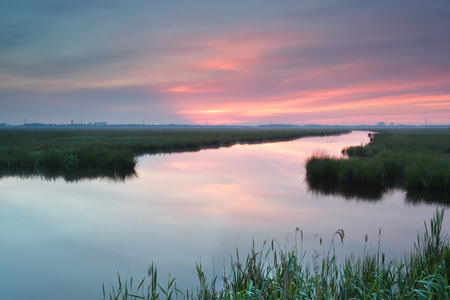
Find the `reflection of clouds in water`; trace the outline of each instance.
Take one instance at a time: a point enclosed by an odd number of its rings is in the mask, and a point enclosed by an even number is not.
[[[227,262],[238,246],[244,259],[253,238],[257,248],[267,239],[276,238],[283,248],[288,239],[292,246],[296,226],[304,231],[304,248],[309,251],[318,246],[314,234],[321,234],[326,244],[337,229],[344,228],[346,235],[343,245],[338,246],[341,254],[364,249],[364,235],[369,234],[369,242],[377,240],[379,227],[382,226],[382,249],[399,253],[411,247],[418,230],[422,229],[424,220],[429,220],[435,209],[434,205],[404,205],[404,194],[398,191],[383,195],[381,202],[346,201],[339,197],[308,193],[304,177],[304,160],[318,149],[326,149],[331,153],[340,153],[342,147],[359,144],[367,139],[367,132],[355,132],[351,135],[300,139],[290,142],[270,143],[259,145],[237,145],[233,147],[167,155],[149,155],[140,157],[137,169],[138,178],[117,183],[98,179],[68,184],[63,180],[43,181],[32,178],[20,179],[6,177],[0,180],[1,199],[0,226],[10,229],[1,233],[3,244],[9,246],[0,248],[0,265],[8,265],[8,286],[14,287],[16,282],[30,281],[30,289],[46,286],[57,279],[68,283],[77,280],[76,275],[82,273],[89,285],[82,288],[95,294],[103,282],[107,285],[117,281],[117,272],[135,277],[145,276],[148,265],[153,261],[158,267],[159,278],[165,282],[169,272],[178,279],[176,283],[189,288],[196,283],[195,263],[201,261],[205,270],[211,273],[214,254],[217,273],[221,274],[223,260]],[[36,270],[43,270],[55,260],[46,254],[48,250],[66,262],[63,268],[56,268],[40,281],[36,280]],[[21,257],[11,264],[11,257],[15,257],[16,248],[20,248]],[[34,269],[27,273],[23,265],[32,265]],[[26,247],[20,247],[28,241],[32,243]],[[71,253],[64,253],[70,244]]]
[[[316,211],[315,207],[299,206],[301,199],[305,198],[306,190],[302,182],[304,170],[304,161],[314,149],[321,147],[331,138],[334,142],[330,149],[340,154],[340,147],[362,142],[367,139],[367,132],[355,132],[347,142],[348,134],[343,138],[334,136],[305,138],[289,142],[268,143],[259,145],[236,145],[230,148],[203,151],[195,153],[176,154],[172,156],[148,156],[139,163],[143,170],[138,172],[143,176],[137,184],[142,183],[153,195],[158,192],[157,198],[161,198],[171,207],[171,213],[181,220],[195,217],[214,221],[225,220],[234,224],[243,224],[257,228],[273,227],[274,222],[281,227],[288,227],[298,218],[304,222],[313,220]],[[149,171],[145,166],[151,166]],[[341,140],[338,146],[337,139]]]

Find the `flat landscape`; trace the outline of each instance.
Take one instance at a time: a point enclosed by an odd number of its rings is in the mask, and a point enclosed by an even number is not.
[[[85,233],[91,233],[105,216],[112,220],[99,227],[104,231],[113,230],[108,236],[118,241],[113,248],[124,246],[120,239],[128,239],[130,234],[116,238],[126,223],[140,222],[130,228],[140,241],[143,235],[156,237],[145,246],[138,246],[148,252],[140,266],[146,270],[148,258],[153,260],[144,279],[135,271],[128,276],[124,268],[112,266],[111,275],[120,274],[117,282],[104,275],[94,278],[104,283],[103,288],[95,282],[104,299],[349,299],[357,298],[428,299],[432,294],[445,299],[449,292],[447,266],[450,262],[449,240],[443,227],[444,210],[439,209],[416,240],[404,246],[411,250],[401,256],[389,257],[380,247],[373,249],[366,239],[363,253],[351,250],[345,257],[335,255],[342,243],[350,243],[356,234],[352,225],[337,230],[348,216],[331,225],[334,233],[330,239],[320,239],[320,251],[311,262],[305,249],[318,240],[307,235],[314,235],[316,228],[303,232],[300,226],[295,229],[293,244],[285,245],[269,239],[262,246],[255,246],[241,257],[231,251],[231,264],[224,266],[223,275],[211,276],[211,267],[189,259],[192,273],[198,277],[198,286],[181,290],[183,283],[179,278],[163,276],[165,268],[175,268],[149,249],[156,244],[175,249],[179,243],[165,245],[156,239],[170,222],[192,215],[200,224],[191,236],[202,235],[205,220],[212,224],[212,219],[230,220],[212,236],[242,220],[264,218],[262,222],[248,225],[251,232],[271,221],[267,228],[262,228],[262,235],[270,237],[267,230],[284,231],[292,225],[309,226],[302,218],[303,212],[318,211],[311,219],[317,219],[326,213],[321,205],[325,200],[330,213],[321,222],[334,215],[340,206],[343,210],[355,209],[355,205],[338,198],[344,193],[337,194],[335,200],[326,200],[327,196],[311,197],[300,192],[304,181],[345,183],[348,188],[373,192],[379,200],[383,191],[392,187],[407,190],[413,188],[408,173],[416,170],[420,190],[447,190],[446,186],[440,187],[437,183],[448,180],[449,141],[450,133],[448,129],[410,128],[375,128],[371,131],[357,132],[369,144],[342,148],[345,157],[330,157],[321,152],[321,147],[334,146],[351,130],[328,128],[170,128],[136,129],[126,128],[82,129],[54,128],[50,129],[8,128],[0,130],[3,191],[7,201],[4,217],[8,220],[8,208],[23,204],[25,213],[32,207],[32,216],[42,214],[45,221],[53,208],[71,208],[54,214],[64,216],[61,226],[38,229],[60,241],[59,230],[67,229],[64,239],[71,238],[71,229],[89,225]],[[104,172],[132,172],[135,168],[142,176],[122,184],[111,184],[96,180],[67,184],[60,179],[87,177],[93,179]],[[250,144],[289,141],[285,143],[241,147],[254,151],[246,154],[239,147],[194,153],[190,152],[239,144]],[[368,217],[384,200],[376,202],[358,203],[360,209],[349,213],[361,218],[361,211],[369,210]],[[55,175],[50,182],[44,182],[37,176],[8,178],[20,174],[41,174],[42,169]],[[322,173],[308,174],[311,160],[318,166],[326,165]],[[97,248],[112,242],[96,235],[92,238]],[[206,206],[221,207],[204,211],[196,203],[204,195]],[[234,209],[226,209],[234,200],[249,205]],[[380,231],[375,242],[372,234],[369,240],[379,244],[387,243]],[[175,155],[139,157],[146,154],[173,153],[186,152]],[[189,219],[176,230],[184,232],[193,221]],[[251,157],[257,158],[264,147],[272,149],[252,163]],[[23,233],[27,240],[33,225],[24,226]],[[34,188],[29,198],[17,195],[28,192],[25,186]],[[280,226],[281,218],[293,218],[286,227]],[[328,136],[327,142],[313,143],[320,136]],[[438,207],[447,207],[447,202],[432,201]],[[302,152],[299,146],[307,144],[315,145]],[[223,216],[209,215],[206,211],[222,212]],[[17,228],[33,217],[20,219]],[[82,245],[91,238],[87,235],[80,238]],[[166,212],[160,213],[163,203],[169,205]],[[110,247],[98,251],[103,257]],[[358,192],[348,190],[350,195],[362,195]],[[81,205],[75,214],[72,205]],[[279,180],[274,189],[265,190]],[[209,163],[201,154],[212,157]],[[90,211],[93,219],[84,220]],[[242,229],[230,234],[234,238]],[[123,159],[130,160],[130,164],[121,163]],[[394,223],[401,222],[397,214]],[[62,190],[52,189],[60,184]],[[133,247],[131,257],[137,255]],[[290,203],[289,209],[280,208]],[[171,215],[179,210],[182,215]],[[42,253],[49,252],[46,245]],[[272,203],[266,211],[262,208]],[[163,223],[155,222],[160,217]],[[217,264],[218,274],[222,272]]]
[[[302,137],[340,134],[350,132],[345,129],[309,129],[287,128],[216,128],[165,128],[143,129],[119,129],[115,128],[93,129],[30,129],[22,128],[0,129],[0,169],[20,169],[24,170],[43,169],[56,169],[70,171],[83,169],[98,170],[132,170],[136,164],[136,157],[145,154],[168,153],[188,151],[197,151],[202,149],[229,146],[236,144],[246,144],[276,141],[286,141]]]
[[[236,1],[66,1],[44,0],[36,1],[3,1],[0,11],[0,223],[0,289],[5,300],[154,299],[246,299],[336,299],[450,299],[450,71],[450,1],[288,1],[258,0]]]

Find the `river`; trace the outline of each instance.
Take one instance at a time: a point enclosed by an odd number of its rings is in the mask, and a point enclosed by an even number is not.
[[[365,236],[369,237],[367,247],[376,252],[380,240],[381,250],[389,256],[400,256],[411,249],[419,231],[424,231],[423,221],[428,222],[437,209],[448,206],[437,201],[427,202],[395,188],[382,194],[372,193],[367,196],[359,192],[339,194],[337,187],[311,187],[305,180],[305,159],[316,151],[326,151],[330,154],[340,156],[342,147],[369,142],[366,131],[355,131],[348,135],[304,138],[292,141],[251,145],[236,145],[231,147],[182,153],[144,156],[139,158],[135,176],[123,181],[115,181],[104,179],[69,181],[59,178],[50,179],[40,176],[13,176],[0,178],[0,290],[4,299],[102,299],[102,283],[108,290],[111,285],[117,286],[117,273],[123,279],[133,277],[136,283],[147,275],[147,269],[153,262],[157,267],[159,280],[163,286],[169,277],[176,277],[177,286],[183,290],[197,286],[195,263],[200,263],[210,279],[214,275],[222,276],[224,266],[229,270],[230,258],[238,251],[244,259],[254,242],[256,250],[262,249],[264,241],[275,242],[282,249],[291,249],[295,242],[296,227],[304,233],[302,247],[306,252],[306,257],[311,257],[315,251],[322,253],[321,238],[325,247],[329,247],[334,232],[339,229],[345,230],[344,244],[335,240],[336,253],[342,257],[351,252],[361,254],[365,246]],[[450,225],[448,215],[444,221],[444,234],[448,233]]]

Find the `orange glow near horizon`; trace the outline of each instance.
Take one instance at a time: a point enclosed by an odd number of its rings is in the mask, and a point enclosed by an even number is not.
[[[445,94],[439,95],[406,95],[375,97],[348,102],[344,101],[326,102],[330,99],[324,95],[329,94],[333,94],[332,90],[324,93],[312,94],[303,98],[299,98],[277,101],[257,103],[241,102],[225,103],[221,105],[215,104],[205,107],[210,107],[210,109],[188,109],[176,112],[180,114],[184,115],[193,122],[200,123],[204,123],[205,117],[211,120],[217,119],[226,120],[231,124],[239,123],[239,121],[231,121],[237,117],[242,120],[256,120],[267,119],[267,117],[275,116],[281,119],[283,115],[288,116],[320,113],[326,115],[337,115],[331,119],[341,119],[340,115],[350,119],[366,115],[362,120],[366,120],[370,119],[370,114],[375,114],[373,118],[372,122],[377,122],[381,121],[379,116],[384,114],[391,120],[395,120],[399,118],[395,115],[407,114],[419,109],[425,117],[429,112],[436,113],[434,110],[438,109],[444,112],[450,108],[450,96]],[[335,95],[351,95],[352,91],[337,90]],[[359,94],[355,90],[354,94]]]
[[[189,86],[181,86],[165,90],[170,92],[187,93],[206,93],[219,92],[223,90],[219,89],[206,89],[201,87],[201,85],[193,85]]]
[[[441,114],[450,112],[450,94],[441,88],[450,80],[449,76],[430,72],[417,67],[417,78],[394,78],[384,77],[364,78],[371,68],[375,68],[382,73],[386,71],[370,62],[356,61],[334,66],[317,68],[307,63],[307,69],[277,74],[277,69],[270,66],[290,61],[281,55],[271,55],[282,48],[282,38],[270,34],[264,39],[247,37],[242,34],[233,40],[221,37],[210,40],[197,41],[198,46],[207,48],[209,53],[183,65],[184,72],[191,75],[191,79],[187,78],[163,90],[163,94],[174,101],[173,111],[193,123],[202,124],[207,120],[214,124],[264,123],[273,118],[279,123],[326,122],[341,124],[344,118],[348,122],[361,123],[386,121],[400,123],[413,120],[419,124],[427,115],[431,120],[434,116],[440,123],[446,123],[449,118]],[[314,40],[309,37],[293,44],[303,46],[314,45]],[[334,83],[342,78],[346,79],[341,83]]]
[[[170,65],[160,64],[152,71],[144,67],[127,70],[129,75],[120,80],[112,77],[99,80],[94,78],[76,77],[62,81],[37,81],[40,90],[54,90],[87,89],[129,86],[141,86],[152,83],[149,93],[156,92],[164,97],[170,112],[192,123],[202,124],[206,121],[215,124],[267,123],[273,119],[274,123],[342,123],[343,118],[352,123],[376,123],[381,121],[412,122],[420,123],[424,118],[446,124],[450,121],[450,93],[442,88],[450,81],[450,77],[417,66],[417,78],[387,78],[378,76],[370,80],[366,78],[359,80],[375,66],[370,62],[354,61],[336,65],[316,67],[306,62],[305,68],[293,69],[287,67],[277,70],[278,64],[289,64],[289,59],[281,54],[273,55],[284,48],[282,41],[294,34],[288,32],[281,36],[274,32],[265,35],[263,40],[259,35],[249,37],[244,32],[235,36],[193,40],[189,42],[202,50],[197,54],[181,58],[178,65]],[[117,112],[152,108],[140,103],[112,107],[108,110]],[[301,47],[314,45],[314,39],[305,33],[305,39],[291,42],[291,46]],[[342,82],[334,83],[344,78]]]

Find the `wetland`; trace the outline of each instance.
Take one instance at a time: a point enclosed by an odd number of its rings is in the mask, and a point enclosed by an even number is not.
[[[176,278],[177,288],[183,291],[195,289],[199,282],[195,263],[200,264],[205,276],[210,279],[217,275],[220,286],[224,268],[230,273],[230,258],[239,251],[244,262],[247,254],[273,243],[286,253],[298,243],[302,232],[302,252],[306,251],[305,260],[312,261],[316,253],[326,252],[338,228],[345,232],[344,243],[336,238],[334,250],[340,258],[349,254],[362,255],[369,251],[386,253],[387,258],[400,256],[413,247],[418,231],[423,231],[423,222],[431,219],[438,210],[449,207],[447,189],[411,189],[400,186],[387,185],[380,188],[377,184],[367,185],[331,180],[307,180],[305,164],[314,153],[324,153],[341,158],[343,148],[364,145],[370,141],[367,131],[354,131],[349,134],[296,138],[276,136],[279,142],[266,143],[267,137],[254,144],[247,139],[232,139],[227,147],[203,144],[189,152],[181,152],[176,148],[170,148],[164,153],[133,154],[136,163],[131,172],[124,175],[115,167],[104,173],[98,173],[92,168],[73,170],[61,168],[23,167],[4,169],[0,181],[0,214],[2,247],[0,251],[1,263],[2,290],[9,299],[39,298],[54,299],[101,299],[103,283],[108,293],[110,285],[116,285],[118,272],[123,279],[135,277],[135,285],[148,276],[148,268],[154,264],[158,271],[158,278],[164,285],[168,278]],[[448,216],[443,221],[443,235],[448,234],[449,223]],[[20,149],[10,145],[8,149]]]

